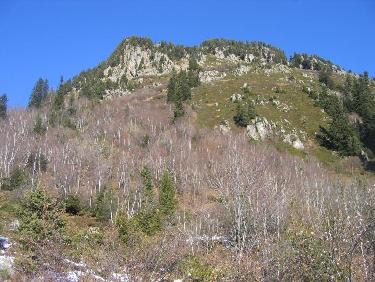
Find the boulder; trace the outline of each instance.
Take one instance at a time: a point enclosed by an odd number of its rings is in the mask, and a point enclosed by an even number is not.
[[[300,139],[299,138],[296,134],[288,134],[284,136],[283,142],[284,142],[290,145],[296,149],[300,150],[304,150],[304,146]]]
[[[273,133],[272,125],[270,124],[266,118],[260,118],[256,117],[258,118],[253,119],[249,125],[247,127],[247,135],[252,139],[258,141],[262,141],[270,137]]]

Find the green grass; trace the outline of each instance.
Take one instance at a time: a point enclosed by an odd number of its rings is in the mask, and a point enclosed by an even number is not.
[[[311,98],[302,90],[303,86],[309,87],[313,89],[319,89],[319,83],[316,75],[312,78],[303,76],[303,71],[295,69],[290,74],[274,73],[268,76],[263,72],[256,73],[252,71],[245,75],[237,77],[230,74],[222,80],[207,84],[203,84],[193,90],[192,106],[197,113],[197,118],[196,122],[199,127],[204,127],[213,128],[219,125],[221,121],[228,120],[231,128],[236,131],[243,130],[235,126],[233,119],[236,107],[236,103],[231,102],[230,98],[232,94],[239,93],[244,94],[241,88],[246,82],[250,88],[249,100],[255,100],[258,96],[261,100],[266,101],[272,98],[276,98],[280,103],[285,104],[291,109],[287,112],[281,111],[271,102],[261,105],[256,105],[256,111],[259,116],[267,118],[268,120],[282,125],[286,132],[291,132],[294,128],[299,133],[301,131],[305,133],[306,140],[302,140],[305,145],[305,152],[300,152],[285,144],[274,144],[279,150],[286,150],[291,153],[306,158],[307,155],[312,155],[323,163],[329,165],[341,159],[332,152],[321,147],[316,144],[315,135],[319,130],[319,126],[327,124],[328,117],[319,107],[315,106]],[[280,89],[278,94],[275,90],[276,87]],[[304,81],[303,85],[300,81]]]

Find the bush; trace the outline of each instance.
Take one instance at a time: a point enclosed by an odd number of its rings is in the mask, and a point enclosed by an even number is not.
[[[42,241],[49,241],[61,238],[61,236],[64,230],[65,224],[61,217],[63,212],[62,205],[59,204],[57,200],[51,197],[42,189],[40,187],[35,191],[27,193],[21,202],[17,212],[19,221],[19,225],[18,232],[20,236],[23,247],[27,249],[38,247]]]
[[[335,88],[335,84],[333,79],[332,76],[332,71],[330,69],[324,68],[326,69],[321,70],[319,74],[319,82],[324,83],[329,89],[333,89]]]
[[[97,196],[95,208],[94,213],[96,218],[101,221],[107,221],[111,219],[112,219],[113,209],[113,198],[112,191],[109,189],[104,188]]]
[[[74,195],[68,195],[68,196],[65,200],[65,209],[66,213],[73,215],[75,215],[79,214],[82,208],[81,205],[80,201],[78,197]]]
[[[12,191],[17,189],[21,187],[26,184],[28,177],[26,173],[20,168],[17,168],[13,170],[10,176],[11,177],[5,178],[3,179],[1,187],[2,190]]]
[[[250,121],[256,117],[255,107],[251,104],[249,103],[245,103],[247,104],[238,104],[237,107],[235,116],[233,118],[236,125],[243,127],[245,127],[250,124]]]
[[[116,225],[119,237],[122,242],[127,245],[132,245],[140,238],[139,233],[134,223],[134,220],[130,219],[123,211],[119,211],[117,214],[116,219]]]
[[[182,270],[185,276],[191,276],[193,282],[194,281],[211,281],[211,279],[213,275],[213,268],[208,265],[201,262],[197,257],[191,256],[190,256],[183,261],[182,266]]]
[[[286,239],[285,241],[287,245],[282,251],[284,256],[282,260],[283,271],[282,276],[284,281],[343,281],[345,276],[345,271],[341,269],[342,265],[339,265],[337,258],[330,251],[330,247],[327,241],[315,234],[314,230],[299,219],[293,219],[289,224],[288,228],[286,231]]]
[[[160,213],[156,208],[147,208],[139,211],[134,217],[134,222],[137,229],[141,231],[145,234],[149,236],[152,236],[162,229],[162,222],[161,218]]]

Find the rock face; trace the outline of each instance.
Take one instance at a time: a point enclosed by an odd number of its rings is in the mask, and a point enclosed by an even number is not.
[[[238,93],[234,93],[236,94],[232,94],[230,98],[231,102],[241,101],[243,97],[244,96]]]
[[[288,134],[284,136],[283,142],[289,144],[296,149],[300,150],[304,150],[304,146],[300,139],[299,138],[296,134]]]
[[[188,67],[188,56],[185,57],[178,63],[171,60],[167,55],[157,51],[140,47],[141,46],[126,45],[120,60],[120,64],[113,67],[110,66],[104,70],[104,75],[114,82],[118,81],[124,77],[129,80],[142,76],[155,76],[168,74],[174,70],[178,71],[181,70],[186,70]]]
[[[207,83],[218,80],[222,79],[227,76],[225,72],[222,72],[222,73],[216,70],[207,70],[209,71],[204,71],[199,73],[199,78],[202,83]]]
[[[248,125],[246,131],[249,138],[256,141],[264,141],[274,136],[279,138],[285,143],[290,145],[296,149],[300,150],[304,150],[304,146],[298,135],[294,133],[286,133],[283,127],[273,122],[269,122],[266,118],[262,117],[257,117],[250,122],[252,123]]]
[[[247,135],[252,139],[258,141],[263,141],[270,137],[272,135],[273,131],[271,124],[270,124],[266,118],[261,118],[257,117],[250,122],[252,123],[248,125],[246,131],[247,129]]]

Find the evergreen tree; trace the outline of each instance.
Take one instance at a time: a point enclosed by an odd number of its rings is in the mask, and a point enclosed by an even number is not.
[[[8,100],[6,94],[4,94],[0,96],[0,118],[5,119],[7,116],[7,104]]]
[[[39,78],[35,84],[31,94],[28,106],[30,107],[39,108],[41,107],[43,101],[44,101],[48,94],[49,88],[47,79],[43,80],[42,78]]]
[[[370,85],[370,81],[367,72],[364,72],[360,77],[350,84],[347,81],[344,85],[345,89],[347,93],[351,93],[350,98],[346,98],[350,100],[345,103],[349,105],[350,110],[358,113],[363,119],[363,123],[359,125],[361,141],[363,142],[365,146],[375,153],[375,95],[371,92]]]
[[[80,200],[76,195],[68,195],[68,196],[65,200],[65,210],[68,214],[75,215],[79,214],[82,208]]]
[[[18,210],[18,217],[20,224],[17,231],[20,235],[21,243],[28,247],[33,246],[38,247],[42,241],[47,242],[53,239],[60,238],[65,226],[65,223],[62,218],[62,207],[56,200],[52,198],[42,189],[38,188],[36,191],[27,193],[25,197],[21,202],[20,207]]]
[[[175,103],[175,107],[174,112],[173,121],[176,121],[176,119],[184,115],[185,113],[183,106],[183,104],[181,100],[177,100]]]
[[[370,118],[374,110],[374,97],[371,95],[369,85],[369,81],[368,74],[369,73],[365,72],[364,73],[355,83],[353,89],[352,98],[353,96],[353,106],[355,111],[365,119],[366,119]]]
[[[189,61],[189,67],[188,72],[187,74],[190,87],[196,87],[200,85],[199,75],[200,69],[200,67],[197,61],[194,57],[191,57]]]
[[[329,68],[325,68],[319,72],[319,80],[320,82],[325,84],[329,89],[333,89],[335,88],[335,84],[333,79],[332,76],[332,70]]]
[[[318,140],[322,146],[324,146],[329,149],[338,151],[341,155],[348,156],[360,155],[362,146],[360,141],[358,135],[352,127],[344,114],[342,113],[334,116],[328,128],[320,127],[320,131],[317,136]]]
[[[172,179],[169,172],[165,171],[162,178],[160,186],[159,199],[160,211],[165,215],[171,215],[176,211],[178,203],[176,197],[176,189]]]
[[[153,198],[152,183],[152,179],[151,172],[147,166],[144,166],[141,171],[141,175],[144,189],[146,197],[146,201],[147,203],[151,203],[153,202]]]
[[[180,71],[182,72],[172,74],[172,76],[169,82],[168,87],[167,101],[171,102],[175,102],[179,100],[183,102],[189,99],[191,99],[191,91],[190,84],[187,73],[184,71]]]
[[[39,116],[41,115],[38,115],[35,122],[33,130],[34,132],[35,133],[39,135],[43,135],[46,131],[47,129],[44,125],[41,117]]]
[[[244,104],[238,104],[237,107],[235,116],[233,117],[235,124],[242,127],[246,127],[249,123],[250,125],[250,121],[256,117],[256,114],[254,106],[250,103],[246,103]]]

